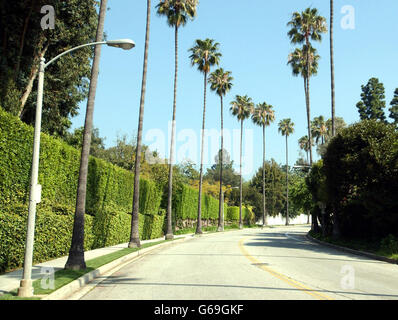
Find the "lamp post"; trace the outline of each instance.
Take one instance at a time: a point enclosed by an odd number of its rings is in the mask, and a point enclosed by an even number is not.
[[[29,207],[27,223],[27,229],[24,260],[23,275],[18,292],[18,296],[23,297],[29,297],[33,295],[32,278],[31,280],[32,272],[33,252],[36,211],[36,206],[41,200],[41,187],[38,183],[39,156],[40,150],[40,142],[41,122],[43,99],[44,80],[45,70],[48,66],[63,56],[71,52],[87,46],[103,45],[105,44],[109,46],[116,47],[126,50],[129,50],[135,47],[134,41],[127,39],[122,39],[118,40],[114,40],[90,43],[81,45],[68,50],[58,55],[47,63],[45,63],[45,59],[41,58],[39,67],[38,84],[37,101],[35,122],[33,152],[30,184],[29,203]]]
[[[228,189],[222,191],[222,224],[221,222],[222,229],[218,230],[219,231],[224,231],[225,220],[224,217],[224,196],[225,192],[229,191],[227,190],[235,189],[239,189],[239,187],[231,187],[227,188]]]

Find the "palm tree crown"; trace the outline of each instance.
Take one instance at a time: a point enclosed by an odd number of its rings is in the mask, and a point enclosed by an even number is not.
[[[233,115],[237,117],[239,121],[242,121],[250,117],[250,116],[253,112],[254,108],[254,103],[253,103],[251,98],[246,95],[245,96],[241,96],[237,95],[235,99],[235,101],[231,102],[231,106],[230,110],[232,114]]]
[[[280,121],[278,127],[279,125],[278,132],[279,132],[284,136],[288,136],[292,134],[294,131],[294,124],[289,117],[288,119],[284,119]]]
[[[193,20],[197,13],[196,8],[199,0],[161,0],[159,4],[156,6],[158,15],[164,16],[167,18],[167,22],[170,27],[178,27],[183,26],[187,23],[189,19]]]
[[[264,102],[265,103],[258,104],[256,108],[253,111],[252,117],[252,121],[257,125],[262,126],[269,126],[275,119],[275,112],[274,114],[273,106],[268,104]]]
[[[206,74],[210,72],[211,66],[219,64],[221,53],[218,52],[219,48],[219,44],[212,39],[208,39],[204,40],[196,39],[196,45],[188,50],[192,53],[190,57],[192,66],[197,65],[199,71]]]
[[[296,48],[293,52],[289,54],[288,59],[288,64],[290,64],[292,68],[292,75],[297,76],[301,75],[305,80],[307,77],[307,63],[308,55],[311,62],[310,71],[310,76],[316,75],[318,70],[318,62],[320,58],[315,48],[311,46],[303,45],[302,49]],[[309,47],[309,53],[307,51]]]
[[[293,13],[291,21],[287,25],[292,28],[288,33],[289,38],[293,44],[300,44],[305,42],[308,44],[309,40],[320,41],[322,40],[322,33],[327,32],[326,19],[318,14],[318,10],[315,8],[306,8],[302,13],[296,12]]]
[[[225,96],[228,91],[232,88],[232,84],[233,78],[230,71],[224,71],[223,68],[220,68],[211,73],[208,80],[211,90],[216,92],[220,97]]]
[[[311,127],[313,137],[315,138],[315,143],[317,143],[318,144],[321,139],[321,144],[323,144],[326,142],[328,129],[324,118],[321,114],[321,116],[317,117],[316,116],[312,122],[312,129]]]

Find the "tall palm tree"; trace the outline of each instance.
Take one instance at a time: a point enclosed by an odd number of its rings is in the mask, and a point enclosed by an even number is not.
[[[230,110],[232,115],[236,116],[241,123],[240,147],[240,192],[239,215],[239,228],[241,229],[243,228],[242,219],[242,187],[243,183],[242,178],[242,155],[243,133],[243,122],[250,117],[254,110],[254,104],[251,98],[246,95],[242,96],[237,95],[234,102],[232,100]]]
[[[279,126],[278,130],[282,135],[286,137],[286,225],[289,225],[289,200],[288,195],[289,195],[288,174],[288,136],[294,132],[294,123],[290,121],[292,120],[289,118],[288,119],[284,119],[280,121],[278,126]]]
[[[144,57],[142,82],[140,103],[137,142],[135,162],[134,187],[133,198],[133,206],[131,227],[131,231],[130,240],[128,246],[131,248],[136,247],[140,247],[139,230],[139,194],[140,172],[141,159],[142,145],[142,134],[143,126],[144,110],[146,87],[147,69],[150,25],[151,4],[151,0],[147,0],[146,34],[145,41]]]
[[[221,67],[210,74],[208,82],[210,83],[210,89],[216,92],[217,95],[219,95],[221,104],[221,136],[220,159],[220,180],[219,203],[219,212],[218,227],[217,231],[223,231],[224,228],[222,212],[223,212],[223,198],[222,191],[223,178],[222,180],[223,172],[223,164],[224,160],[223,149],[223,97],[231,90],[233,78],[230,71],[224,71]]]
[[[174,89],[174,95],[171,139],[170,154],[168,196],[167,219],[167,229],[165,239],[173,239],[172,222],[172,192],[173,170],[174,155],[175,143],[174,139],[175,133],[177,88],[178,64],[178,31],[180,27],[185,26],[188,20],[192,20],[196,17],[198,0],[161,0],[159,4],[156,6],[158,15],[166,17],[168,25],[174,28],[175,42],[175,66]]]
[[[90,82],[85,121],[79,173],[77,194],[73,229],[72,238],[68,259],[65,265],[65,269],[76,270],[85,269],[86,267],[84,255],[84,219],[86,199],[88,168],[88,164],[92,134],[94,106],[97,86],[101,51],[101,45],[95,46]],[[107,7],[107,0],[101,0],[99,14],[96,36],[96,42],[100,42],[103,41],[103,36],[104,24]]]
[[[291,21],[288,22],[288,26],[292,28],[287,32],[292,44],[305,44],[307,48],[311,48],[311,40],[320,42],[322,39],[322,33],[327,32],[326,19],[318,14],[318,10],[315,8],[306,8],[302,13],[296,12],[293,13]],[[312,59],[311,58],[310,50],[305,50],[306,58],[305,62],[306,62],[305,70],[306,74],[306,97],[307,119],[309,141],[311,141],[311,124],[310,91],[310,83]],[[310,146],[309,155],[310,153],[310,165],[312,165],[312,147]]]
[[[334,137],[336,133],[335,118],[335,85],[334,64],[334,48],[333,41],[334,31],[333,33],[334,27],[334,0],[330,0],[330,53],[331,75],[331,105],[332,111],[331,109],[332,133],[332,137]]]
[[[191,54],[190,58],[192,66],[196,65],[199,71],[204,74],[204,101],[203,112],[202,131],[201,152],[201,156],[199,184],[198,212],[198,219],[196,233],[201,234],[202,233],[201,226],[201,207],[202,193],[203,175],[204,135],[205,125],[206,105],[207,77],[210,72],[211,67],[214,65],[218,65],[221,55],[222,54],[218,52],[219,48],[219,44],[212,39],[207,39],[203,40],[197,39],[195,46],[190,49]]]
[[[252,115],[252,121],[257,125],[262,127],[263,131],[263,226],[267,226],[267,219],[265,189],[265,158],[266,154],[265,151],[266,147],[265,142],[265,131],[266,127],[270,125],[275,119],[275,114],[273,108],[273,106],[268,104],[265,101],[264,103],[258,104],[254,111]]]

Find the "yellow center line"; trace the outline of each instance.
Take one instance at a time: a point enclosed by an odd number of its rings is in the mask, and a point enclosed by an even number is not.
[[[318,299],[323,300],[334,300],[326,295],[320,293],[316,290],[311,289],[299,282],[289,278],[284,275],[277,272],[268,267],[267,267],[258,260],[249,254],[247,250],[245,249],[244,244],[245,240],[250,237],[246,237],[239,241],[239,247],[241,251],[247,259],[254,263],[258,265],[258,267],[267,272],[275,277],[296,288]]]

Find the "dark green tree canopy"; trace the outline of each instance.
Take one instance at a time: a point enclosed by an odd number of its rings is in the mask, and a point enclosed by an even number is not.
[[[357,106],[360,117],[361,120],[370,119],[374,119],[382,121],[387,121],[384,112],[384,108],[386,107],[385,96],[385,92],[384,85],[376,78],[371,78],[366,85],[362,85],[361,101],[355,106]]]
[[[0,104],[8,111],[18,116],[25,122],[31,125],[34,121],[36,100],[37,75],[40,57],[44,57],[48,61],[66,50],[76,46],[94,41],[98,19],[97,7],[98,3],[94,0],[70,0],[66,1],[54,0],[31,0],[29,1],[2,1],[0,7],[0,37],[2,41],[0,48]],[[43,131],[60,136],[65,136],[67,130],[71,125],[70,118],[78,114],[78,104],[87,97],[88,89],[88,80],[91,70],[90,64],[93,54],[93,48],[84,48],[70,55],[66,55],[46,69],[44,89],[43,120]],[[42,30],[41,21],[44,15],[39,12],[43,5],[50,5],[54,7],[55,13],[55,24],[54,29]]]
[[[394,97],[390,104],[391,106],[390,110],[389,108],[390,113],[389,117],[393,120],[396,125],[398,125],[398,88],[396,88],[394,93]]]

